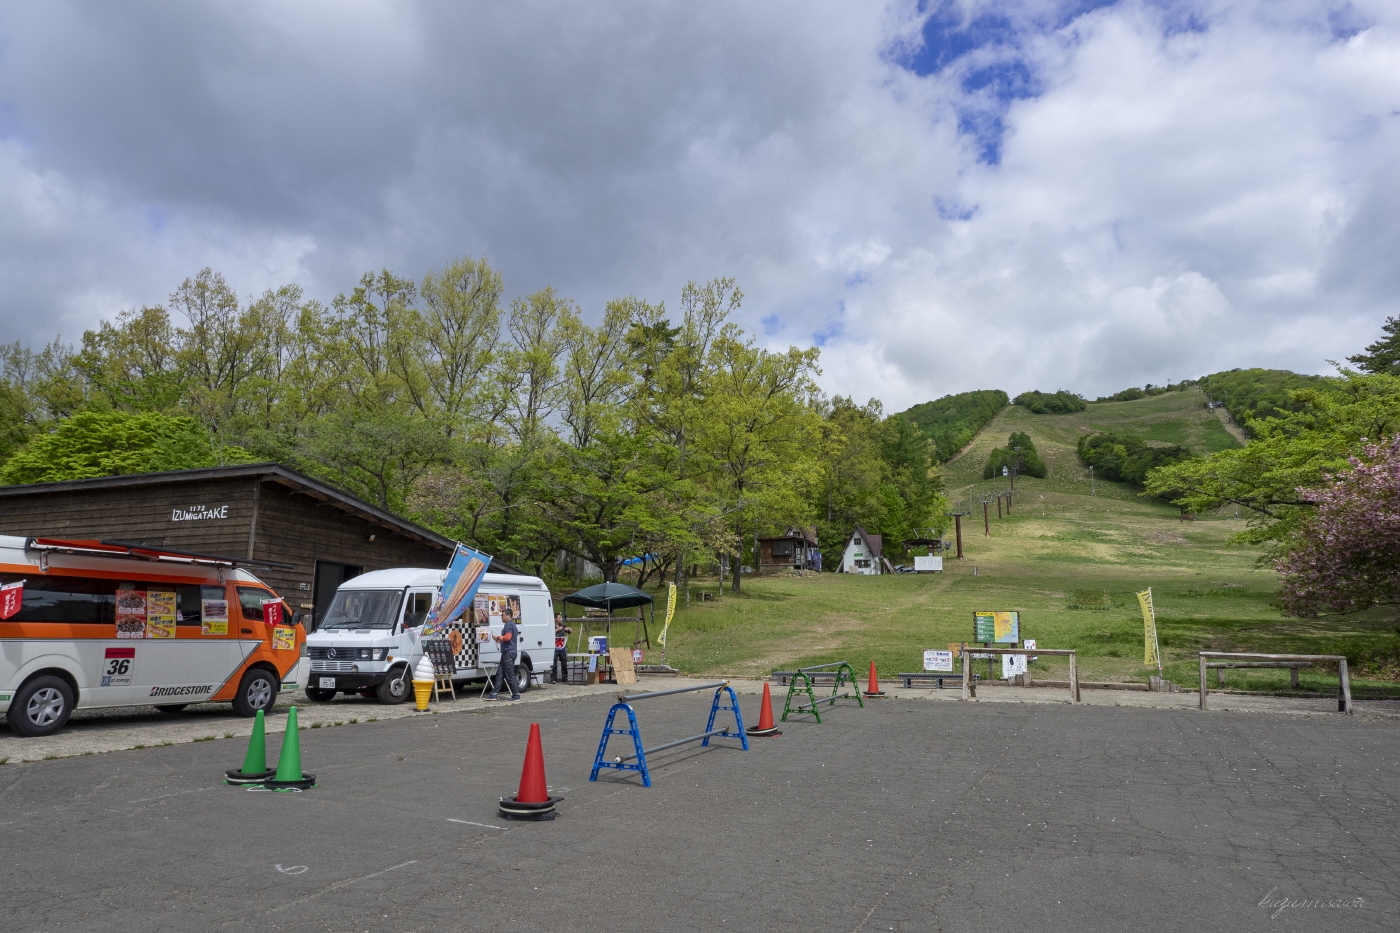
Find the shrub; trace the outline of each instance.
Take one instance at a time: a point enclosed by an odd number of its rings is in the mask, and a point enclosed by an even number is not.
[[[1140,486],[1144,485],[1147,472],[1155,468],[1188,459],[1192,456],[1189,449],[1178,446],[1150,446],[1137,436],[1106,433],[1096,433],[1081,436],[1077,445],[1079,455],[1085,464],[1094,467],[1097,477],[1107,480],[1126,482]]]
[[[983,479],[990,479],[1000,476],[1003,466],[1015,470],[1018,475],[1045,478],[1049,472],[1039,457],[1033,443],[1025,432],[1014,432],[1009,437],[1007,446],[995,448],[990,453],[988,462],[983,471]]]
[[[1059,390],[1054,393],[1043,393],[1037,390],[1020,394],[1014,400],[1014,404],[1025,406],[1034,414],[1058,414],[1084,411],[1088,405],[1081,396],[1066,390]]]

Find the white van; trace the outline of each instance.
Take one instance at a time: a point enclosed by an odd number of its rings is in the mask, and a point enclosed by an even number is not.
[[[309,666],[306,694],[313,701],[329,701],[338,693],[366,695],[372,691],[383,704],[400,703],[412,697],[411,673],[424,652],[421,646],[421,629],[446,572],[442,569],[398,568],[365,573],[341,584],[317,631],[306,637]],[[499,636],[506,615],[515,618],[520,631],[516,671],[522,691],[528,689],[530,672],[547,670],[554,656],[553,602],[545,583],[537,577],[486,573],[472,608],[448,628],[456,664],[455,680],[483,679],[500,662],[500,648],[494,641],[478,642],[478,627]]]
[[[305,633],[273,590],[240,565],[261,563],[119,542],[0,536],[0,580],[20,602],[0,624],[0,707],[11,731],[27,736],[47,735],[63,727],[74,709],[149,706],[173,715],[192,703],[229,700],[238,714],[249,716],[270,709],[299,663]]]

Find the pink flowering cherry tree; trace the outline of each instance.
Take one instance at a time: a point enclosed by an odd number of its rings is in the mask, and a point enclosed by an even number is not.
[[[1316,505],[1316,511],[1295,534],[1288,552],[1276,563],[1283,586],[1281,600],[1286,614],[1308,617],[1366,609],[1376,605],[1400,603],[1400,434],[1386,442],[1365,445],[1360,456],[1348,457],[1352,468],[1326,477],[1324,487],[1298,489],[1301,499]]]

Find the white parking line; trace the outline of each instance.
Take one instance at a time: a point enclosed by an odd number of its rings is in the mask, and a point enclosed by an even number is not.
[[[494,829],[501,830],[506,828],[493,825],[451,818],[447,818],[447,821],[462,824]]]

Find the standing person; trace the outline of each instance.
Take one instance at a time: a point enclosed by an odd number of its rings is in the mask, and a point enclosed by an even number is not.
[[[564,617],[562,613],[556,611],[555,618],[555,647],[551,669],[551,683],[568,683],[567,650],[567,635],[572,633],[572,628],[564,625]],[[562,672],[557,678],[556,672]]]
[[[520,691],[515,669],[518,652],[519,631],[513,616],[507,613],[504,617],[502,632],[499,636],[493,635],[493,640],[500,645],[501,652],[497,678],[493,678],[491,693],[485,699],[496,701],[501,678],[511,690],[510,701],[520,700]]]

